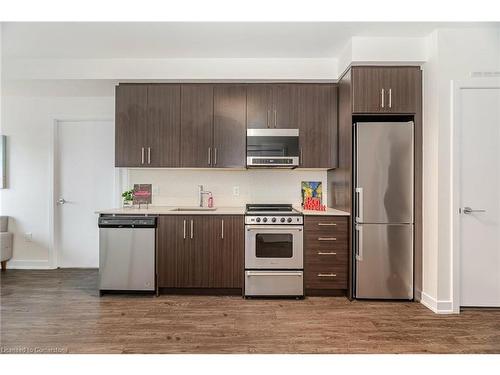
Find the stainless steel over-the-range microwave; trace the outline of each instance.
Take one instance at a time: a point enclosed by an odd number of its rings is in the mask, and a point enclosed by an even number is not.
[[[294,168],[299,166],[299,129],[247,129],[247,168]]]

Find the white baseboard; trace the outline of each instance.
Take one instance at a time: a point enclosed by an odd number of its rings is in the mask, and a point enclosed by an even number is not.
[[[54,268],[51,265],[49,260],[19,260],[13,259],[7,262],[7,269],[50,269]]]
[[[421,292],[421,298],[420,303],[428,308],[435,313],[440,314],[454,314],[452,301],[448,300],[438,300],[432,297],[424,292]]]

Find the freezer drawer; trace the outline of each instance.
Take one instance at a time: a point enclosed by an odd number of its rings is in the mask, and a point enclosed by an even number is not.
[[[387,299],[413,299],[413,225],[402,225],[356,224],[356,298]]]
[[[304,296],[303,281],[303,271],[245,271],[245,296]]]

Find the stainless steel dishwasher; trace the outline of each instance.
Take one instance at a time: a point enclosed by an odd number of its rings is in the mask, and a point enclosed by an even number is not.
[[[98,221],[99,231],[99,292],[108,291],[155,291],[155,249],[156,227],[156,217],[140,216],[101,216]]]

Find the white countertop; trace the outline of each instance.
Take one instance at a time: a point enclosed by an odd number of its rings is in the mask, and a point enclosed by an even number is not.
[[[105,214],[128,215],[244,215],[245,211],[245,207],[216,207],[216,210],[190,211],[189,210],[183,211],[176,211],[175,209],[184,206],[150,206],[147,208],[143,206],[139,208],[134,207],[130,208],[118,208],[101,210],[96,212],[96,214]]]
[[[350,216],[350,213],[332,208],[327,207],[325,211],[304,210],[301,206],[294,206],[294,208],[301,212],[304,216]]]

